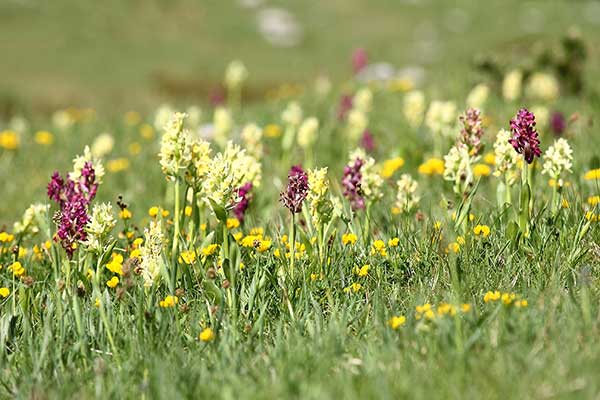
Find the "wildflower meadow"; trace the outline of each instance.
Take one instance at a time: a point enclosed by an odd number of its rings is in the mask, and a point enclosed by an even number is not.
[[[205,6],[183,1],[143,6],[128,13],[165,18],[158,31],[172,39],[209,15],[226,25],[207,22],[207,31],[252,45],[264,60],[244,61],[244,50],[214,58],[206,75],[212,89],[196,88],[197,81],[158,77],[160,95],[145,97],[132,79],[130,95],[117,69],[94,73],[123,90],[123,96],[102,92],[60,97],[60,80],[12,95],[10,72],[0,71],[0,186],[4,197],[0,205],[0,398],[270,399],[529,398],[599,399],[600,395],[600,140],[598,129],[600,56],[594,47],[600,31],[600,2],[557,2],[562,18],[547,2],[491,2],[487,5],[463,2],[439,18],[436,1],[373,2],[359,34],[342,21],[335,38],[344,48],[324,56],[310,47],[327,39],[319,29],[319,6],[332,27],[337,19],[354,18],[351,3],[324,2],[310,13],[299,1],[277,7],[264,0]],[[403,21],[402,10],[422,23],[394,46],[412,45],[409,65],[383,60],[396,25],[386,22],[386,11]],[[517,26],[514,33],[494,31],[484,38],[478,7],[495,7]],[[10,18],[32,21],[59,9],[14,1],[0,7]],[[301,62],[278,69],[269,82],[268,60],[287,56],[323,61],[318,72]],[[459,46],[445,32],[462,35],[478,53],[454,59],[447,52]],[[156,40],[156,54],[190,62],[193,46],[166,51]],[[138,49],[152,44],[133,27],[123,45]],[[210,42],[226,47],[226,40],[199,35],[199,54],[209,55]],[[65,34],[66,54],[77,53],[73,37]],[[118,61],[137,69],[135,52]],[[256,25],[243,25],[247,15],[256,15]],[[119,31],[133,21],[122,21],[113,28]],[[83,71],[78,80],[93,82]],[[167,72],[178,64],[161,64]],[[501,42],[507,34],[519,39]]]

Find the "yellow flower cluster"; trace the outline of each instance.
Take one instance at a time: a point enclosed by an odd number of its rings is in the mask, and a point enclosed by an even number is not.
[[[406,317],[404,316],[392,316],[388,321],[388,325],[394,330],[396,330],[405,325],[406,321]]]
[[[356,283],[353,283],[347,287],[343,289],[344,293],[358,293],[362,287],[363,286],[359,283],[355,282]]]
[[[0,132],[0,148],[7,150],[16,150],[19,146],[20,141],[17,133],[13,131],[9,130],[4,131]]]
[[[382,177],[386,179],[391,177],[396,171],[404,165],[405,161],[400,157],[389,159],[383,162],[380,173]]]
[[[386,243],[382,240],[377,240],[375,241],[374,241],[371,247],[371,255],[378,255],[383,257],[387,257],[387,252],[385,244]]]
[[[511,292],[501,292],[497,290],[495,291],[490,291],[486,292],[483,299],[485,303],[501,301],[504,305],[508,306],[513,305],[518,308],[523,308],[528,306],[528,303],[526,299],[519,299],[515,293]]]
[[[177,296],[171,295],[169,295],[159,302],[159,306],[162,308],[171,308],[175,307],[178,303],[179,299]]]
[[[110,262],[106,264],[106,268],[110,271],[116,274],[121,275],[123,274],[122,268],[124,259],[122,255],[117,253],[112,253],[112,257]]]
[[[418,167],[418,173],[425,175],[443,175],[444,171],[444,160],[437,158],[432,158],[427,160]]]
[[[473,233],[478,236],[487,237],[488,237],[490,233],[490,229],[489,226],[485,225],[481,225],[477,224],[473,229]]]
[[[342,235],[342,241],[343,245],[354,245],[356,242],[358,238],[356,237],[358,236],[353,233],[346,233]]]

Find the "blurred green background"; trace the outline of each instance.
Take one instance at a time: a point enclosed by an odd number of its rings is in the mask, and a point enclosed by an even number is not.
[[[350,56],[355,48],[364,46],[373,61],[387,61],[399,67],[410,65],[425,68],[427,85],[446,93],[459,81],[468,83],[473,78],[467,73],[474,58],[482,54],[495,56],[505,60],[517,60],[541,42],[557,41],[569,28],[577,27],[589,44],[600,38],[600,4],[596,1],[532,1],[498,0],[493,1],[397,0],[299,0],[280,1],[260,0],[115,0],[91,1],[69,0],[1,0],[0,5],[0,99],[4,109],[51,113],[55,109],[73,105],[111,112],[129,109],[150,110],[164,101],[182,100],[204,102],[221,80],[224,68],[231,59],[243,59],[251,73],[248,90],[255,100],[269,89],[284,82],[305,82],[319,74],[326,74],[336,82],[351,76]],[[288,47],[273,46],[261,33],[259,17],[272,8],[285,9],[295,22],[299,32],[296,43]],[[595,46],[589,46],[588,76],[597,76],[600,67]]]

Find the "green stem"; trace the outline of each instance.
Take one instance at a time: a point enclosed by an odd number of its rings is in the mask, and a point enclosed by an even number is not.
[[[293,279],[294,274],[295,254],[295,213],[292,212],[290,226],[290,273]]]
[[[177,253],[179,237],[180,229],[180,199],[179,180],[180,179],[176,178],[174,187],[175,199],[174,223],[174,229],[172,251],[172,257],[176,257]]]

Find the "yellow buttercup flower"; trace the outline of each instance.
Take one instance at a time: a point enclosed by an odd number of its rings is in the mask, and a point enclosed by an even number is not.
[[[587,171],[584,175],[584,179],[587,180],[600,180],[600,168],[596,168],[598,169],[594,169]]]
[[[19,137],[17,133],[13,131],[9,130],[4,131],[0,132],[0,148],[3,148],[7,150],[16,150],[19,146]]]
[[[214,340],[215,338],[215,334],[213,330],[209,327],[203,329],[201,333],[199,335],[199,339],[203,342],[210,342]]]
[[[1,289],[0,287],[0,296],[4,298],[8,297],[10,293],[10,289],[6,287],[2,287]]]
[[[474,234],[478,236],[481,235],[484,237],[485,237],[489,236],[490,232],[490,230],[489,226],[485,225],[478,225],[473,228],[473,230]]]
[[[228,218],[226,222],[226,225],[227,229],[234,229],[240,226],[240,221],[236,218]]]
[[[214,255],[218,248],[218,244],[211,244],[205,247],[201,250],[203,255],[205,256],[209,256]]]
[[[394,316],[388,320],[388,324],[393,330],[397,330],[398,329],[406,323],[406,317],[404,316]]]
[[[371,251],[371,255],[373,255],[377,254],[384,257],[387,256],[387,252],[385,246],[385,242],[382,241],[384,240],[377,240],[372,244]]]
[[[193,215],[192,214],[193,210],[191,206],[186,206],[184,210],[184,212],[185,216],[189,217]]]
[[[42,131],[37,131],[34,136],[34,139],[36,143],[41,145],[48,146],[54,143],[54,138],[53,134],[47,131],[41,130]]]
[[[180,259],[186,264],[190,265],[194,263],[196,259],[196,256],[195,251],[191,250],[187,250],[189,251],[183,251],[180,256]]]
[[[18,260],[10,265],[8,269],[12,272],[14,276],[19,277],[24,275],[26,271],[22,265]]]
[[[179,299],[177,296],[169,295],[159,302],[159,306],[162,308],[170,308],[175,307],[178,303]]]
[[[444,160],[437,158],[433,158],[427,160],[418,167],[418,173],[425,175],[443,175],[444,171]]]
[[[388,246],[391,247],[397,247],[399,244],[399,238],[395,237],[388,240]]]
[[[152,206],[148,211],[149,216],[153,218],[154,218],[158,215],[159,211],[159,207],[155,206]]]
[[[488,165],[480,163],[473,165],[473,173],[475,177],[486,177],[490,175],[491,173],[491,169]]]
[[[119,214],[119,217],[124,220],[126,220],[131,219],[132,215],[131,211],[128,211],[130,210],[126,208],[122,210],[121,210]]]
[[[106,282],[106,285],[110,288],[114,288],[118,285],[119,281],[119,278],[115,276]]]
[[[106,268],[110,271],[119,275],[123,275],[122,266],[124,260],[123,256],[120,254],[114,253],[113,252],[111,261],[106,265]]]
[[[355,293],[359,292],[362,287],[363,286],[359,283],[355,282],[356,283],[353,283],[349,286],[343,289],[345,293],[351,293],[349,292]]]
[[[397,170],[403,166],[405,162],[404,161],[401,157],[397,157],[384,161],[384,162],[380,173],[383,178],[390,178]]]
[[[363,265],[362,267],[358,267],[358,265],[355,269],[355,273],[360,277],[367,277],[370,269],[370,265]]]
[[[126,158],[118,158],[116,159],[108,160],[106,163],[106,169],[110,172],[112,173],[116,173],[128,170],[130,166],[130,161]]]
[[[592,196],[588,197],[587,201],[589,205],[594,206],[598,204],[600,204],[600,196],[598,195],[594,196]]]
[[[352,245],[356,243],[357,239],[357,235],[356,235],[352,233],[347,233],[342,235],[342,242],[344,245],[348,245],[348,244]]]
[[[495,165],[496,158],[494,152],[489,152],[484,155],[483,160],[486,164],[491,165]]]

